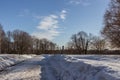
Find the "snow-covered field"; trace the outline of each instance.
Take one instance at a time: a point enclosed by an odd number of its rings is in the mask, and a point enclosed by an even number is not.
[[[14,65],[29,58],[32,58],[34,56],[32,55],[22,55],[8,54],[1,54],[0,57],[0,70],[2,70],[6,68],[7,67],[12,66],[10,65]]]
[[[118,55],[38,55],[38,56],[31,58],[19,64],[6,69],[5,71],[1,72],[0,73],[0,80],[120,80],[120,56]]]

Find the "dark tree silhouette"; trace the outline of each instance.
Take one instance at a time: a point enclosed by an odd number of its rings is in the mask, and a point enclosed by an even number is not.
[[[71,44],[74,45],[74,50],[75,48],[78,52],[79,53],[85,53],[86,54],[89,46],[90,40],[91,42],[91,36],[92,38],[91,34],[87,34],[86,32],[82,31],[78,32],[78,33],[73,35],[72,38],[71,38],[73,43]]]
[[[6,49],[5,43],[6,45],[5,38],[5,33],[1,24],[0,25],[0,53],[5,53]]]
[[[11,53],[12,45],[11,38],[12,40],[12,34],[9,30],[6,34],[6,40],[5,38],[6,42],[6,53]]]
[[[22,54],[28,53],[30,51],[28,50],[32,50],[31,49],[32,44],[31,46],[32,41],[31,43],[32,40],[30,35],[26,32],[18,30],[14,30],[12,34],[14,43],[14,49],[17,53]]]
[[[115,47],[120,48],[120,0],[111,0],[110,5],[109,3],[109,7],[106,11],[104,17],[104,27],[102,31],[102,33],[106,38],[107,39],[111,42],[112,47]]]
[[[9,31],[5,33],[1,24],[0,25],[0,53],[5,53],[20,54],[33,54],[33,53],[37,54],[50,53],[48,52],[52,53],[53,53],[53,52],[56,48],[57,45],[54,43],[46,39],[39,39],[34,37],[30,35],[28,35],[30,34],[24,31],[20,30],[18,30],[18,29],[11,32],[12,31]]]

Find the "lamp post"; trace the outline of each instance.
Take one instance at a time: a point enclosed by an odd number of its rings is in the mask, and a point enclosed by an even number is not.
[[[61,53],[62,55],[64,52],[64,46],[62,46]]]

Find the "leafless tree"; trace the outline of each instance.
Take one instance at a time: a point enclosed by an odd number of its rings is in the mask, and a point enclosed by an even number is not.
[[[112,47],[115,47],[120,48],[120,0],[111,0],[110,5],[109,3],[109,7],[106,11],[104,17],[104,27],[102,31],[102,33],[111,43]]]
[[[94,50],[101,51],[105,49],[106,47],[105,39],[101,38],[102,37],[95,36],[92,41],[91,44],[92,49]]]
[[[0,53],[5,53],[6,49],[5,42],[5,33],[3,29],[1,23],[0,25]]]
[[[46,39],[40,39],[33,37],[33,47],[34,45],[33,49],[35,54],[41,54],[46,53],[50,51],[55,50],[56,46],[56,44]]]
[[[30,52],[28,51],[31,50],[31,45],[32,47],[31,43],[31,39],[32,40],[30,35],[27,33],[23,31],[18,30],[14,30],[12,34],[13,39],[14,43],[14,49],[17,53],[22,54]]]
[[[82,31],[81,31],[78,33],[73,35],[72,38],[71,38],[73,43],[71,44],[74,44],[74,48],[78,50],[79,53],[85,53],[86,54],[88,49],[91,38],[91,34],[88,34]]]
[[[55,50],[56,46],[56,44],[46,39],[41,39],[42,43],[42,49],[45,54],[47,52],[45,51],[51,50]]]
[[[56,44],[50,41],[49,42],[49,50],[55,50],[56,48]]]
[[[10,31],[9,30],[6,34],[6,40],[5,38],[6,42],[5,41],[6,45],[6,51],[7,53],[11,53],[12,47],[12,41],[11,43],[12,36]]]

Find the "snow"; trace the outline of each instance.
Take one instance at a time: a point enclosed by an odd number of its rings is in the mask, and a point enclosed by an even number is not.
[[[9,68],[7,70],[0,73],[0,80],[120,80],[120,56],[116,55],[62,55],[58,54],[60,55],[40,55],[32,57],[30,57],[26,55],[23,57],[27,56],[27,58],[31,58],[30,59],[23,61],[25,62],[19,63],[19,64]],[[2,57],[0,60],[5,60],[3,59],[9,60],[7,59]],[[2,64],[1,61],[0,63]],[[7,58],[9,58],[8,56]]]
[[[92,71],[95,69],[96,71],[98,69],[99,70],[94,77],[95,79],[92,80],[102,80],[106,79],[104,80],[120,80],[120,68],[119,70],[120,64],[120,58],[117,54],[116,56],[112,55],[111,56],[109,55],[110,56],[105,55],[107,56],[103,55],[105,56],[95,55],[91,55],[87,56],[83,55],[84,56],[77,56],[79,55],[75,56],[72,55],[72,56],[67,57],[72,59],[67,59],[68,61],[75,62],[84,62],[85,64],[85,68],[86,66],[86,64],[92,67],[94,69],[90,69],[88,66],[87,70],[89,73],[89,70]],[[104,79],[100,79],[103,78],[104,78]]]
[[[56,55],[54,56],[47,56],[47,60],[45,57],[44,60],[44,65],[45,63],[43,70],[44,68],[44,72],[43,75],[47,75],[48,76],[43,76],[43,79],[41,80],[120,80],[120,71],[119,66],[120,68],[120,63],[119,59],[120,60],[118,56],[102,56],[92,55],[94,56],[90,55],[86,56],[87,55],[75,55],[77,56],[71,55]]]
[[[0,80],[39,80],[40,79],[40,75],[39,75],[41,70],[40,69],[40,60],[43,58],[38,57],[34,57],[36,58],[33,58],[26,60],[23,62],[14,66],[7,68],[4,72],[3,70],[0,74]]]
[[[32,58],[34,56],[32,55],[22,55],[8,54],[1,54],[0,57],[0,70],[2,70],[9,66],[14,65],[20,62],[29,58]]]

